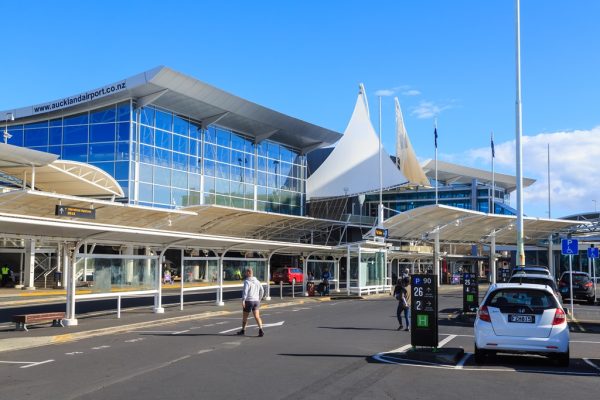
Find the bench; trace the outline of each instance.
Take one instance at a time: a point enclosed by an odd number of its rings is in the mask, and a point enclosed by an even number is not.
[[[52,322],[52,327],[63,327],[62,321],[65,317],[65,312],[50,312],[46,313],[27,314],[17,315],[13,315],[12,320],[16,325],[15,329],[19,331],[28,331],[27,324],[31,324],[48,322]]]

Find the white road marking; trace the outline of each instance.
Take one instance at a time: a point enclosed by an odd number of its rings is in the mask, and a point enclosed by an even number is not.
[[[281,326],[283,325],[285,321],[281,321],[279,322],[268,324],[263,324],[263,327],[270,327],[277,326]],[[240,329],[239,327],[237,328],[235,328],[219,332],[219,334],[223,334],[232,332]],[[257,327],[257,325],[247,325],[246,329],[247,328],[254,327]]]
[[[188,328],[187,330],[177,331],[178,332],[173,332],[172,335],[175,335],[188,332],[190,331]]]
[[[458,336],[456,335],[449,335],[449,336],[439,342],[438,345],[439,348],[443,347],[443,346]]]
[[[457,369],[462,369],[464,365],[467,360],[472,354],[473,353],[470,353],[466,352],[463,357],[459,361],[455,367]]]
[[[594,344],[600,344],[600,342],[596,341],[580,341],[570,340],[570,343],[577,343]]]
[[[411,348],[413,346],[409,344],[404,346],[403,346],[399,348],[386,352],[388,353],[402,353]]]
[[[55,361],[52,359],[48,360],[47,360],[40,362],[30,364],[30,365],[22,366],[19,368],[25,369],[23,368],[28,368],[43,364],[49,363]]]
[[[216,324],[207,324],[202,326],[206,327],[211,327],[215,325]]]
[[[136,339],[125,340],[126,343],[133,343],[135,342],[144,340],[144,338],[134,338]]]
[[[29,364],[33,362],[31,362],[15,361],[0,361],[0,363],[11,364]]]
[[[223,345],[230,345],[237,346],[241,345],[241,342],[224,342]]]
[[[90,348],[93,350],[98,350],[106,348],[110,348],[112,346],[108,345],[103,345],[99,346]]]
[[[132,331],[136,333],[151,334],[171,334],[177,331],[160,331],[156,330],[158,331]]]
[[[583,358],[584,363],[585,362],[592,367],[597,370],[600,371],[600,367],[587,358]]]
[[[73,352],[65,353],[65,355],[71,355],[82,354],[84,353],[79,351],[75,351]]]
[[[198,350],[197,354],[202,354],[210,352],[214,350],[215,349],[204,349],[199,351]]]
[[[220,325],[229,323],[231,321],[220,321],[222,322],[217,322],[216,325]]]

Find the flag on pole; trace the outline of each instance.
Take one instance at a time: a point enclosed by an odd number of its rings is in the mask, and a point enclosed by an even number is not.
[[[434,130],[434,141],[436,150],[438,148],[438,144],[437,142],[438,138],[437,127],[435,127]]]
[[[492,158],[495,158],[495,149],[494,145],[493,132],[491,135],[491,144]]]

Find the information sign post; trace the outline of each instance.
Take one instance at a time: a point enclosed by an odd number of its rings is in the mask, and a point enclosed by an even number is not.
[[[561,254],[569,256],[569,264],[570,298],[570,306],[571,318],[574,318],[573,293],[573,286],[572,261],[573,255],[578,254],[578,240],[569,238],[561,240]]]
[[[599,249],[594,246],[594,244],[591,244],[591,246],[588,250],[588,256],[589,260],[587,261],[591,261],[591,272],[590,276],[591,276],[593,280],[594,294],[594,304],[597,300],[596,293],[596,278],[595,259],[599,259]]]
[[[437,275],[433,274],[420,274],[411,276],[411,344],[413,347],[420,346],[437,348],[439,343],[438,336],[438,304]]]
[[[473,273],[463,273],[463,312],[472,312],[476,310],[478,306],[479,297],[478,290],[478,279],[477,274]]]

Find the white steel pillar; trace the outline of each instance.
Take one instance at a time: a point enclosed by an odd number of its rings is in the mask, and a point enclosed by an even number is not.
[[[302,291],[303,295],[307,297],[309,294],[307,291],[307,277],[308,259],[310,255],[303,255],[303,276]]]
[[[25,263],[24,280],[25,290],[35,290],[35,282],[34,284],[35,276],[35,263],[36,251],[35,247],[36,243],[35,239],[25,239]]]
[[[440,248],[439,233],[439,229],[436,229],[434,232],[434,274],[436,274],[438,278],[437,279],[437,285],[439,288],[440,284]]]
[[[346,258],[347,262],[346,271],[346,289],[347,295],[350,295],[350,277],[351,259],[351,255],[350,246],[347,246],[347,254]]]
[[[66,309],[66,318],[62,322],[67,326],[74,326],[78,325],[78,321],[76,318],[76,313],[75,309],[76,305],[76,281],[75,277],[76,271],[76,259],[77,247],[73,251],[73,256],[69,258],[69,249],[65,246],[64,269],[67,277]]]
[[[489,260],[490,268],[490,275],[491,273],[490,282],[495,285],[497,279],[496,256],[496,233],[497,232],[493,231],[490,237],[491,241],[490,246],[490,256]]]
[[[553,277],[555,280],[557,275],[554,267],[553,246],[553,237],[551,233],[548,238],[548,267],[552,277]]]
[[[340,273],[339,269],[340,265],[340,258],[334,258],[334,271],[335,287],[334,291],[338,293],[340,292],[340,281],[339,283],[340,277]]]
[[[266,286],[265,300],[268,301],[272,300],[271,299],[270,292],[270,278],[271,280],[270,271],[270,263],[272,256],[276,253],[272,252],[268,257],[267,260],[265,268],[266,268],[265,274]]]
[[[161,314],[165,312],[164,308],[162,306],[162,267],[164,260],[165,249],[163,249],[158,259],[158,263],[157,268],[158,273],[156,275],[155,284],[157,291],[155,295],[154,308],[154,313]]]
[[[226,253],[227,252],[224,252],[219,255],[218,283],[218,288],[217,293],[216,306],[224,306],[223,297],[223,268],[224,260],[223,260]]]

